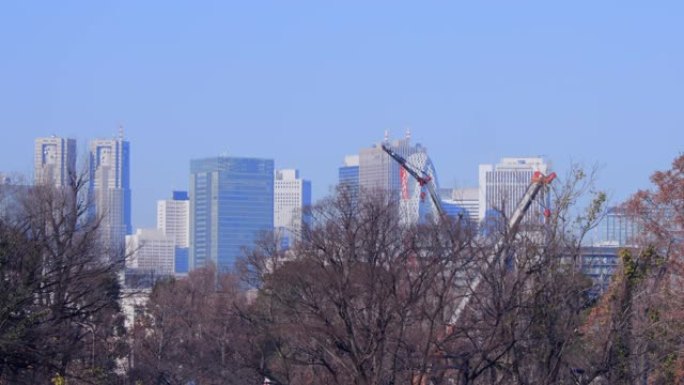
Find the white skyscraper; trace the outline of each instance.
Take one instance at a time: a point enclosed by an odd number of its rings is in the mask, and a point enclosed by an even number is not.
[[[275,171],[274,192],[274,226],[286,239],[288,244],[291,244],[301,233],[304,222],[302,210],[306,207],[311,205],[311,185],[310,181],[299,178],[299,171],[295,169],[284,169]]]
[[[70,179],[76,176],[76,140],[53,136],[49,137],[38,138],[35,140],[34,161],[34,180],[35,184],[45,184],[54,185],[57,187],[65,187],[70,185]]]
[[[122,135],[117,139],[98,139],[90,142],[90,192],[94,205],[95,213],[98,217],[102,217],[102,223],[100,227],[105,244],[115,250],[119,249],[123,250],[125,235],[131,233],[131,201],[129,156],[130,150],[129,142],[124,140]]]
[[[173,240],[175,248],[175,257],[174,255],[175,267],[174,269],[176,274],[186,274],[189,270],[189,263],[188,258],[189,254],[190,234],[190,203],[187,191],[173,191],[173,199],[165,200],[159,200],[157,203],[157,229]]]
[[[185,248],[189,248],[189,215],[190,205],[187,192],[174,191],[173,195],[173,199],[165,200],[159,200],[157,203],[157,228],[165,234],[173,239],[176,247]]]
[[[549,167],[542,158],[503,158],[499,165],[483,164],[479,166],[479,217],[481,221],[487,215],[496,212],[503,213],[509,219],[530,184],[534,172],[539,171],[546,175]],[[543,200],[538,198],[528,212],[526,218],[543,214]]]
[[[173,238],[166,235],[159,229],[138,229],[135,234],[126,236],[126,251],[128,258],[126,261],[126,267],[134,269],[153,271],[157,274],[162,275],[169,275],[174,273],[174,263],[175,247]]]

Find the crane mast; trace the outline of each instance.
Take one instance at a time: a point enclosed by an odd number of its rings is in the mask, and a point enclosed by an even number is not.
[[[440,218],[446,218],[446,213],[442,205],[439,197],[432,182],[432,177],[423,171],[416,168],[412,165],[402,156],[390,148],[387,144],[383,143],[381,146],[384,151],[392,158],[415,179],[421,187],[427,187],[431,199],[437,210]]]
[[[499,259],[505,248],[507,241],[517,233],[518,227],[534,200],[541,190],[547,187],[556,177],[555,171],[546,176],[539,171],[535,171],[532,178],[531,182],[508,222],[507,228],[509,237],[504,237],[498,241],[495,246],[493,254],[488,257],[486,266],[491,265],[494,261]],[[463,297],[451,319],[450,324],[455,325],[472,297],[472,295],[468,294]],[[478,287],[483,277],[480,273],[473,281],[470,289],[474,292]],[[547,208],[544,213],[545,217],[549,216],[549,212]]]

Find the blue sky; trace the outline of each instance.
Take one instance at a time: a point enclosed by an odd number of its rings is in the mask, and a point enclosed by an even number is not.
[[[313,181],[314,197],[324,196],[336,179],[343,157],[382,139],[385,129],[398,138],[410,127],[414,138],[428,148],[443,185],[475,185],[478,164],[495,162],[502,156],[545,155],[561,174],[573,162],[600,166],[599,185],[617,201],[646,186],[652,170],[668,168],[672,159],[684,150],[684,92],[684,2],[576,1],[381,2],[197,1],[118,1],[109,3],[84,1],[5,1],[0,3],[0,171],[31,173],[33,138],[53,134],[78,138],[80,155],[85,154],[87,139],[114,136],[122,123],[132,147],[133,226],[154,226],[156,200],[170,196],[172,190],[188,188],[189,159],[223,154],[274,158],[278,168],[295,167]]]

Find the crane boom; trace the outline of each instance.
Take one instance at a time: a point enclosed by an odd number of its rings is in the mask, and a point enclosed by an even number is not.
[[[486,266],[491,265],[494,261],[499,259],[505,247],[507,241],[512,236],[514,237],[517,232],[519,225],[535,198],[541,190],[547,186],[556,178],[556,174],[552,173],[545,177],[540,171],[535,171],[532,178],[531,182],[521,200],[517,206],[508,222],[508,230],[509,238],[505,237],[499,240],[495,246],[493,254],[488,258]],[[472,294],[466,294],[462,299],[452,317],[450,323],[452,326],[456,323],[472,297]],[[483,277],[480,273],[473,281],[471,285],[471,291],[474,292],[478,287]]]
[[[439,197],[432,182],[432,177],[423,171],[416,168],[407,161],[404,157],[397,153],[384,143],[381,146],[384,151],[391,157],[415,179],[416,179],[421,187],[425,186],[428,190],[428,192],[439,214],[440,218],[446,218],[446,213]]]

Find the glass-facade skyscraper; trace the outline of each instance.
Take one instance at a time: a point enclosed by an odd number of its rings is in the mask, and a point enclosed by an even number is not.
[[[340,187],[347,189],[354,196],[358,196],[359,190],[359,155],[350,155],[345,157],[343,166],[338,168],[338,183]]]
[[[190,161],[190,248],[189,263],[191,269],[204,266],[211,261],[221,270],[231,270],[236,259],[242,255],[242,247],[252,247],[260,232],[273,230],[274,221],[274,160],[268,159],[225,157],[204,158]]]

